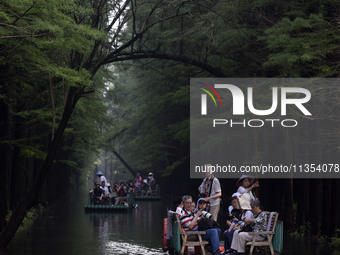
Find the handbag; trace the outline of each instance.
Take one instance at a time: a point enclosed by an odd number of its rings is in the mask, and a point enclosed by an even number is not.
[[[252,232],[253,230],[252,224],[246,224],[248,225],[244,225],[243,228],[238,232]]]
[[[198,223],[198,230],[200,231],[204,231],[208,229],[214,228],[218,228],[219,226],[219,224],[215,221],[210,219],[204,218],[202,218]]]

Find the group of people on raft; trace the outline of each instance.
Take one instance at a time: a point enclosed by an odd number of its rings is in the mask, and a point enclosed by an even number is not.
[[[157,184],[152,172],[149,173],[147,177],[143,179],[139,172],[137,173],[134,179],[128,182],[124,182],[116,183],[111,187],[110,183],[108,183],[106,178],[102,172],[100,170],[95,174],[99,177],[99,182],[94,182],[94,188],[90,190],[91,200],[91,205],[108,205],[111,203],[114,205],[118,205],[123,204],[128,202],[129,195],[133,193],[136,195],[143,195],[148,196],[155,195],[158,188],[158,184]]]
[[[259,187],[258,181],[254,181],[254,177],[247,175],[242,175],[237,182],[238,190],[232,196],[230,200],[231,204],[228,209],[228,214],[226,223],[227,227],[223,235],[224,239],[224,253],[220,252],[219,242],[220,238],[221,230],[217,222],[218,214],[220,207],[221,188],[219,180],[211,174],[210,165],[206,165],[207,170],[206,175],[198,189],[200,194],[196,206],[191,195],[184,195],[181,200],[177,204],[176,212],[179,216],[182,228],[186,231],[206,231],[202,238],[209,241],[211,251],[214,255],[223,254],[244,254],[245,250],[246,242],[253,240],[253,236],[247,232],[257,232],[266,231],[267,225],[266,215],[261,209],[261,204],[259,199],[255,198],[252,192],[253,189]],[[265,236],[259,235],[256,240],[261,241],[265,239]],[[190,238],[198,238],[194,235],[187,237]]]

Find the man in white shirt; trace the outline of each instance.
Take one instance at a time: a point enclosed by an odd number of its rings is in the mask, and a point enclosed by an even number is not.
[[[107,187],[107,183],[108,183],[106,178],[100,170],[99,172],[98,170],[97,175],[100,179],[100,183],[99,181],[100,185],[104,180],[105,184],[105,187]]]
[[[103,198],[106,204],[108,204],[109,198],[109,191],[107,187],[105,185],[105,181],[102,181],[101,184],[100,188],[103,190]]]
[[[211,170],[211,164],[206,164],[205,167],[206,170],[205,175],[206,176],[203,180],[201,184],[198,189],[202,197],[204,197],[207,202],[209,202],[210,206],[209,212],[212,214],[212,219],[216,221],[217,221],[218,215],[220,208],[220,201],[221,201],[220,197],[222,196],[220,183],[218,179],[212,175]]]

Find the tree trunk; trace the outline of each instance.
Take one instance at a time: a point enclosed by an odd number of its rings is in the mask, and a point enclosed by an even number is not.
[[[296,186],[298,190],[297,191],[298,196],[297,201],[298,206],[297,208],[296,225],[299,226],[304,226],[308,220],[309,218],[309,210],[308,206],[305,206],[310,204],[310,198],[309,194],[310,186],[310,180],[308,179],[299,179],[295,181],[298,183]]]
[[[311,220],[312,232],[313,235],[320,236],[321,234],[321,228],[323,205],[322,196],[323,198],[323,186],[322,179],[316,179],[311,181],[311,191],[310,189],[311,195],[312,200],[311,198],[312,203],[310,203]]]
[[[63,115],[54,138],[50,146],[46,157],[33,186],[18,203],[14,210],[12,215],[9,220],[6,226],[2,232],[0,236],[0,250],[6,247],[15,234],[18,228],[26,215],[26,212],[38,203],[38,198],[41,188],[44,183],[47,174],[50,169],[57,150],[58,148],[65,129],[70,118],[72,114],[74,108],[82,93],[82,89],[80,88],[71,87],[68,96],[66,105],[64,110]]]
[[[336,233],[336,229],[340,229],[340,221],[339,217],[340,207],[339,199],[340,195],[340,179],[333,179],[332,192],[332,203],[333,203],[331,215],[330,216],[333,222],[332,227],[332,234]]]
[[[284,219],[285,225],[287,229],[288,230],[292,229],[294,225],[294,221],[293,204],[293,183],[292,179],[287,179],[285,180],[284,180],[286,188],[286,192],[284,194]]]
[[[324,236],[332,236],[332,226],[334,223],[333,218],[330,213],[332,210],[332,179],[324,179],[323,182],[323,207],[322,205],[323,211],[323,215],[328,215],[328,217],[322,217],[322,223],[321,234]]]
[[[115,151],[112,151],[113,154],[117,156],[117,157],[122,163],[131,173],[134,177],[136,174],[136,173],[125,160],[121,157],[119,153]]]
[[[1,146],[0,152],[2,156],[3,154],[5,159],[1,163],[1,168],[3,169],[0,180],[0,199],[1,203],[0,210],[0,233],[4,227],[5,227],[6,223],[5,219],[9,208],[10,200],[10,194],[9,189],[10,191],[11,176],[13,157],[13,152],[11,146]],[[1,130],[1,134],[5,134],[2,136],[7,138],[5,139],[12,140],[13,120],[13,116],[10,110],[10,106],[1,103],[2,112],[1,116],[4,116],[3,121],[8,124]]]

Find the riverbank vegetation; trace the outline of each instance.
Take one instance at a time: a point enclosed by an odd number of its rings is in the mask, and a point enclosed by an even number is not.
[[[340,65],[339,2],[334,0],[295,2],[265,0],[251,1],[187,1],[159,0],[155,1],[61,0],[5,0],[0,3],[0,49],[1,53],[0,96],[0,151],[2,156],[0,186],[0,247],[6,247],[17,230],[29,209],[43,201],[55,199],[72,185],[77,185],[88,177],[92,181],[94,164],[100,155],[105,155],[105,172],[115,171],[108,162],[118,153],[136,170],[153,171],[166,191],[170,188],[181,194],[188,190],[189,182],[189,77],[313,77],[338,78]],[[244,155],[244,161],[251,164],[258,160],[270,163],[311,161],[338,163],[339,153],[339,89],[313,91],[318,98],[317,105],[313,106],[313,122],[306,123],[297,112],[293,116],[303,122],[298,132],[276,129],[266,129],[255,136],[252,132],[245,136],[230,136],[230,144],[245,144],[247,148],[234,146],[229,155]],[[281,179],[261,181],[261,196],[264,204],[280,213],[287,230],[311,222],[311,233],[316,236],[334,236],[340,225],[339,213],[340,181],[336,179]],[[222,187],[226,187],[226,194],[232,194],[235,181],[221,180]],[[264,97],[259,99],[259,105],[268,105]],[[13,211],[10,220],[6,221],[9,210]],[[294,213],[293,203],[297,205]]]

